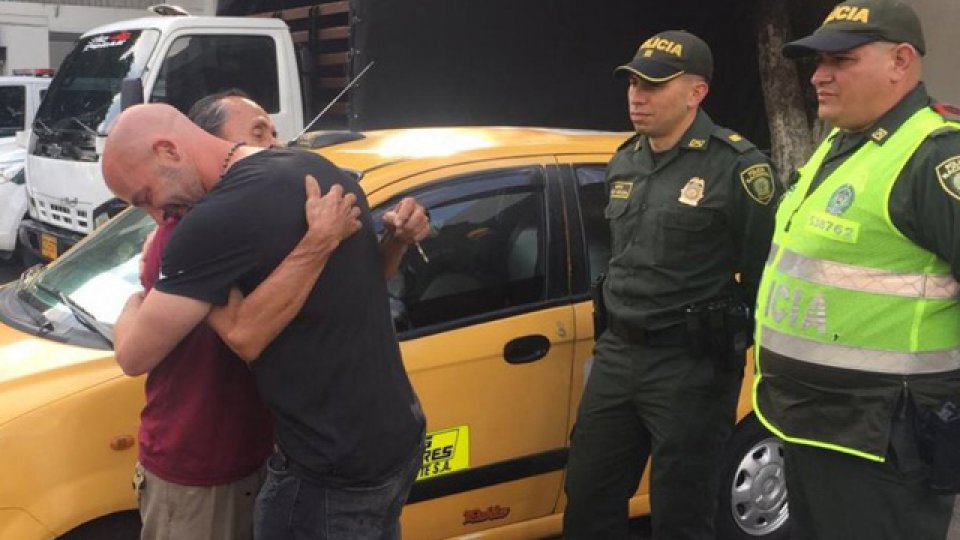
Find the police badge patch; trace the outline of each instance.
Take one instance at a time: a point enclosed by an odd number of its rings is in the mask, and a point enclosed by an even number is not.
[[[847,210],[853,203],[855,196],[855,191],[852,185],[848,184],[843,184],[832,193],[827,205],[826,210],[830,215],[838,216]]]
[[[610,191],[610,199],[628,199],[632,190],[633,182],[623,181],[616,181],[612,183]]]
[[[941,186],[948,194],[957,199],[960,199],[960,155],[947,159],[936,167],[936,172]]]
[[[768,164],[757,164],[747,168],[741,172],[740,177],[742,183],[748,195],[759,203],[765,205],[769,203],[772,199],[774,194],[774,181],[772,169]]]
[[[699,201],[703,198],[704,194],[705,182],[701,177],[691,177],[681,190],[678,200],[680,202],[692,206],[698,206]]]

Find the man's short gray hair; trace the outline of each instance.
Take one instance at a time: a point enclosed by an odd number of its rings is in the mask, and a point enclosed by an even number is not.
[[[226,120],[227,113],[225,109],[224,102],[225,98],[236,97],[253,100],[247,93],[242,90],[236,88],[232,88],[227,90],[215,93],[204,97],[197,101],[190,109],[187,116],[197,125],[207,132],[219,137],[221,136],[222,127]]]

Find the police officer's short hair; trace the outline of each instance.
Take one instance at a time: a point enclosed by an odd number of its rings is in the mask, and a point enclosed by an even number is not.
[[[231,97],[236,97],[253,100],[249,94],[237,88],[232,88],[227,90],[211,94],[198,100],[190,109],[187,116],[197,125],[207,132],[219,137],[224,123],[225,123],[227,113],[224,104],[225,99]]]

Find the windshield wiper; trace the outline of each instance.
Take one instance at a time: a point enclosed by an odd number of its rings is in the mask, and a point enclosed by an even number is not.
[[[78,124],[84,129],[95,136],[98,135],[97,131],[91,128],[83,122],[77,117],[70,117],[70,120]]]
[[[70,298],[64,292],[59,292],[58,296],[62,303],[69,308],[74,317],[83,325],[104,339],[112,349],[114,345],[112,337],[112,333],[101,326],[98,320],[81,306]]]
[[[35,286],[47,294],[59,299],[62,304],[67,307],[79,323],[99,336],[106,341],[112,349],[113,345],[112,333],[102,327],[98,320],[81,306],[70,298],[63,292],[36,281]]]
[[[17,295],[20,299],[21,303],[29,309],[25,310],[32,321],[37,327],[37,335],[42,338],[55,330],[53,323],[44,315],[43,311],[32,304],[24,298],[20,297],[20,293],[27,284],[29,280],[34,279],[38,272],[42,269],[42,265],[38,264],[23,271],[20,277],[17,291]]]
[[[46,135],[50,135],[54,134],[54,131],[45,123],[44,123],[39,117],[34,120],[34,124],[40,126],[44,130]]]

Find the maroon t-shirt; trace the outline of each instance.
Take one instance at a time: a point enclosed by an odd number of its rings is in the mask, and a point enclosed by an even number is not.
[[[251,372],[241,359],[232,352],[206,324],[202,323],[189,334],[148,374],[146,382],[146,404],[141,414],[140,441],[140,461],[145,468],[162,479],[182,485],[209,486],[232,482],[249,475],[261,466],[272,450],[272,420],[260,398]],[[140,280],[146,291],[151,289],[158,278],[163,250],[176,224],[172,219],[158,227],[154,241],[144,256],[144,270]]]

